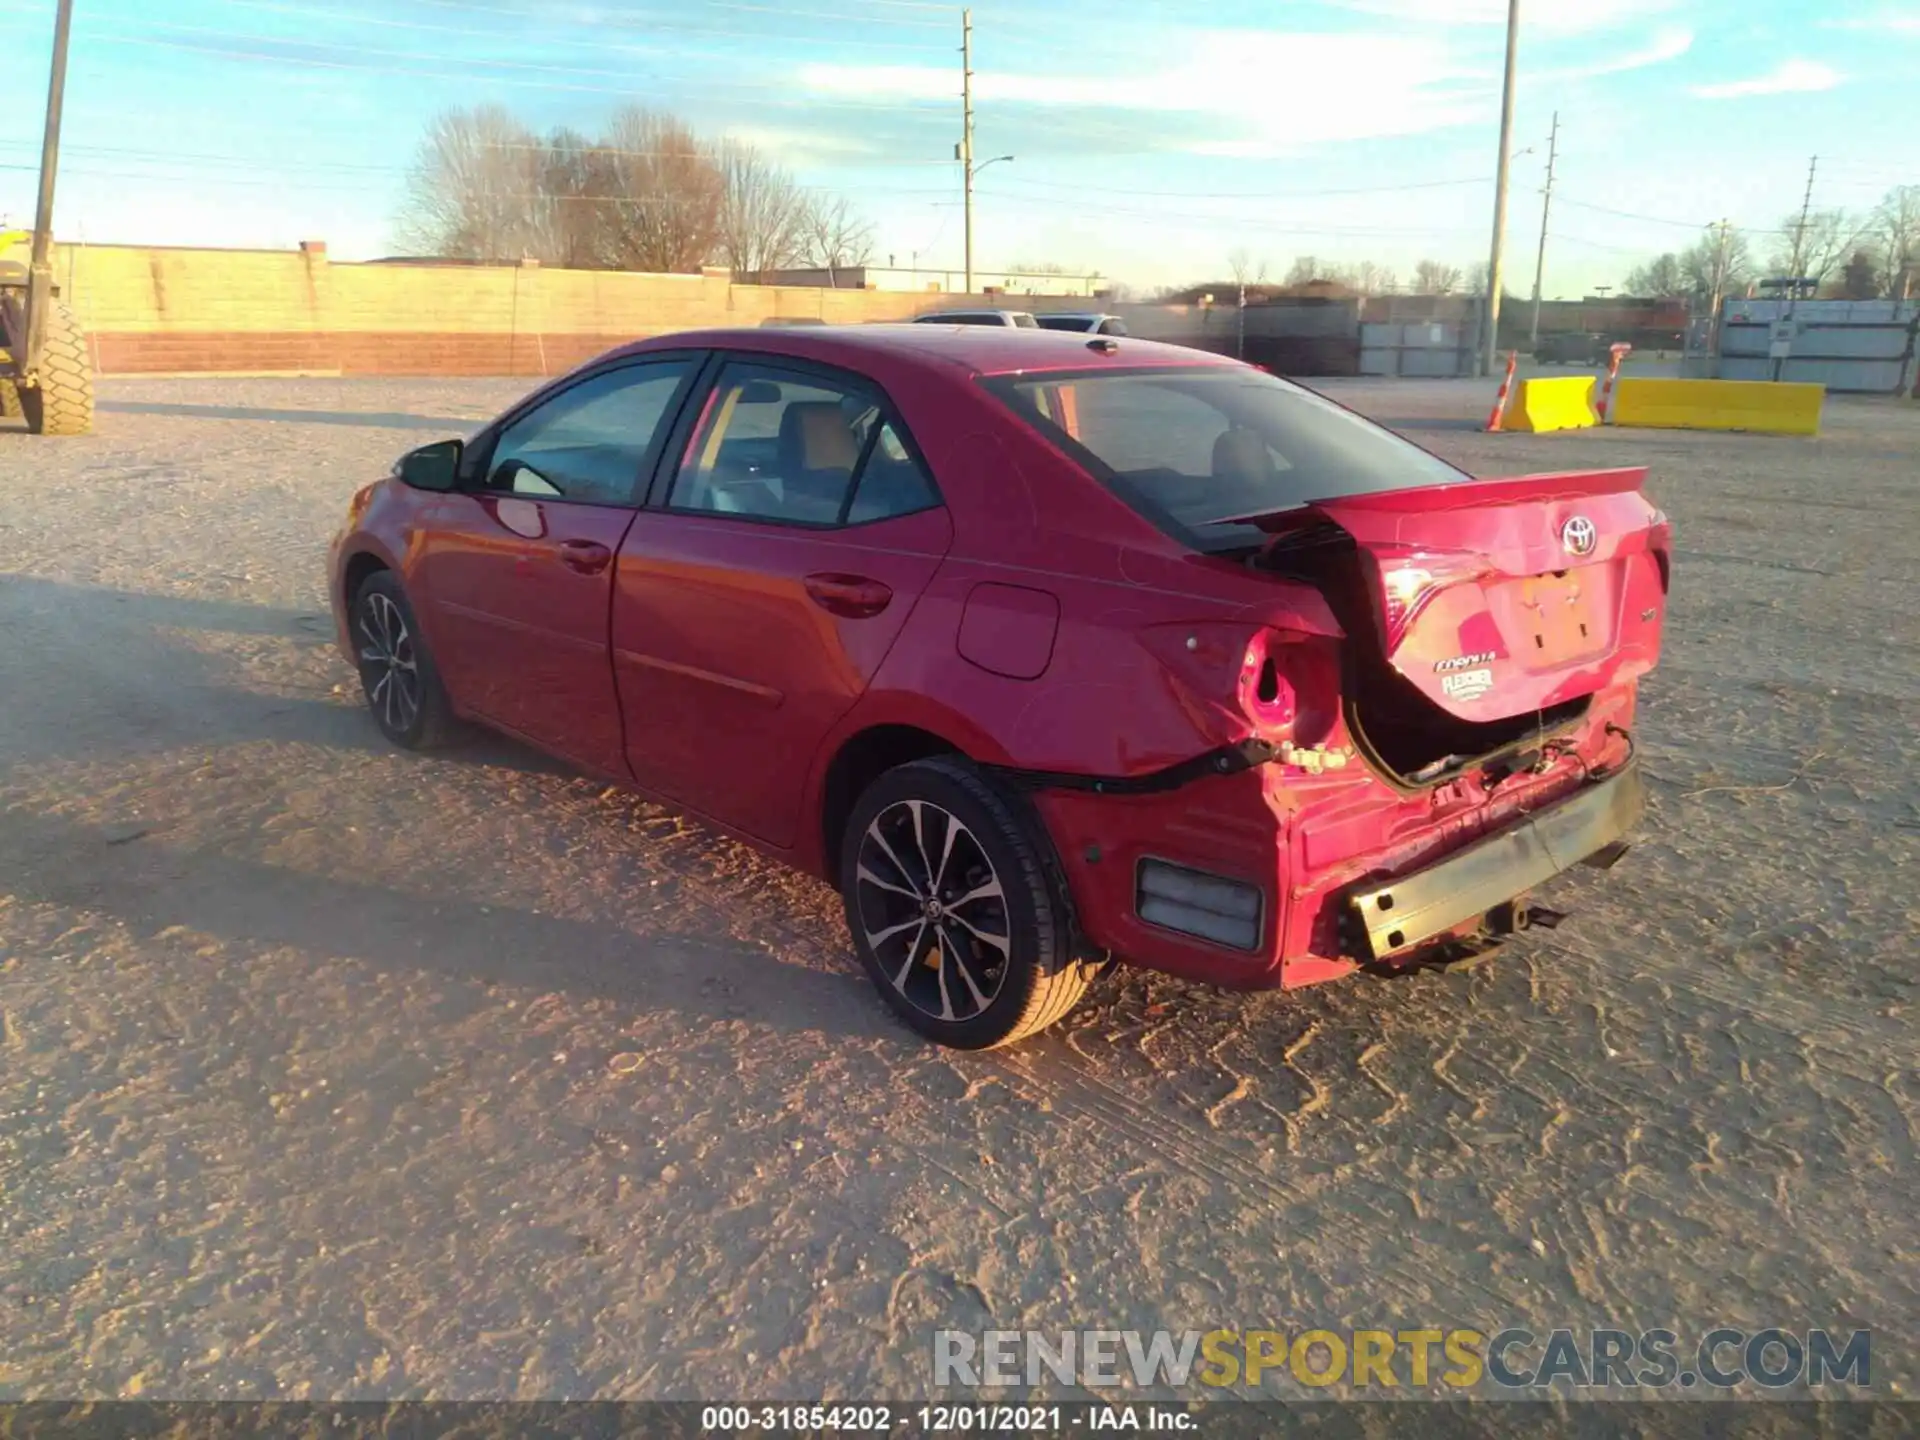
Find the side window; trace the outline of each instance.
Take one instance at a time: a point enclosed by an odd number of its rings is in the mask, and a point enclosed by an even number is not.
[[[1106,335],[1118,337],[1126,337],[1129,333],[1123,321],[1116,318],[1110,318],[1100,324],[1099,333]]]
[[[637,489],[646,460],[669,415],[675,397],[692,369],[690,362],[673,361],[627,366],[605,372],[571,387],[510,424],[501,434],[490,459],[486,490],[532,498],[554,498],[606,505],[636,504]]]
[[[909,514],[938,505],[939,499],[928,477],[890,421],[882,420],[869,448],[848,508],[844,523],[859,524]]]
[[[755,364],[735,363],[723,369],[676,474],[668,502],[670,508],[819,527],[861,523],[907,514],[939,503],[935,489],[875,393],[855,383],[844,384]]]

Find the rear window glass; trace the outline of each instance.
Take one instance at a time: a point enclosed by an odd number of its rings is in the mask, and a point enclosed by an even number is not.
[[[1207,368],[996,377],[987,386],[1150,521],[1198,550],[1231,550],[1259,543],[1263,534],[1248,521],[1324,499],[1464,481],[1471,477],[1426,450],[1300,387],[1251,369]]]

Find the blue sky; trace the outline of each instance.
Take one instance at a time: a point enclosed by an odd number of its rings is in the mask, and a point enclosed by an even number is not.
[[[389,253],[407,165],[427,119],[446,106],[497,100],[540,129],[565,124],[591,131],[614,108],[634,100],[674,111],[703,131],[753,139],[812,184],[848,195],[877,226],[879,260],[958,268],[963,242],[957,164],[959,7],[912,0],[160,0],[76,0],[59,214],[61,237],[85,241],[278,247],[323,238],[342,260]],[[1235,250],[1278,275],[1299,255],[1410,268],[1423,256],[1471,267],[1488,252],[1505,0],[982,0],[973,7],[977,156],[1015,155],[979,178],[975,248],[982,269],[1045,261],[1097,270],[1144,287],[1223,275]],[[1866,209],[1890,186],[1920,179],[1920,0],[1821,5],[1790,0],[1523,0],[1516,158],[1509,232],[1509,289],[1530,289],[1548,128],[1557,109],[1562,143],[1545,287],[1549,296],[1581,294],[1724,216],[1760,231],[1798,207],[1811,154],[1821,156],[1815,206]],[[53,0],[0,0],[0,42],[21,95],[0,114],[0,213],[29,220]]]

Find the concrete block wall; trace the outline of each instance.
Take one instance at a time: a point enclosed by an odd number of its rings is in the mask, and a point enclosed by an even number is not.
[[[737,285],[722,270],[687,276],[545,269],[537,265],[489,266],[334,263],[321,242],[308,242],[295,252],[62,245],[56,252],[56,274],[92,345],[98,373],[221,373],[519,375],[556,374],[624,342],[681,329],[758,323],[773,317],[815,317],[842,324],[908,319],[928,308],[997,303],[987,297]],[[1085,309],[1085,299],[1021,296],[997,301],[1015,309]]]

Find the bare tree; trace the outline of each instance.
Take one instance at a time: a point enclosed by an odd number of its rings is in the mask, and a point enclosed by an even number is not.
[[[1639,298],[1665,300],[1680,298],[1690,294],[1691,286],[1680,257],[1669,251],[1647,263],[1636,267],[1627,274],[1622,283],[1622,294]]]
[[[1285,275],[1284,284],[1291,286],[1305,285],[1316,279],[1325,278],[1317,257],[1310,255],[1296,256]]]
[[[739,141],[707,145],[686,124],[669,114],[636,106],[617,112],[599,140],[565,128],[541,140],[500,106],[448,111],[434,120],[420,148],[395,232],[405,246],[436,255],[484,260],[530,257],[564,267],[686,272],[723,260],[739,278],[762,278],[777,268],[809,262],[836,269],[868,263],[873,231],[844,200],[810,199],[787,171]]]
[[[1823,283],[1835,272],[1852,249],[1861,232],[1861,225],[1841,210],[1814,211],[1803,221],[1797,212],[1786,219],[1771,258],[1774,272],[1783,278],[1812,280],[1816,285]]]
[[[1397,278],[1393,269],[1368,261],[1355,265],[1346,282],[1358,293],[1369,296],[1393,294],[1397,286]]]
[[[739,280],[764,281],[773,271],[798,264],[805,249],[803,231],[807,218],[808,198],[787,171],[744,142],[728,139],[714,149],[712,160],[721,178],[721,203],[717,229],[718,255]]]
[[[1264,258],[1256,262],[1244,247],[1236,247],[1228,256],[1231,277],[1237,286],[1257,285],[1265,281],[1268,271],[1268,263]]]
[[[665,113],[635,106],[617,112],[607,130],[607,151],[616,185],[608,205],[610,264],[623,269],[658,273],[695,272],[715,252],[723,192],[722,178],[699,139],[685,123]]]
[[[1920,289],[1920,185],[1903,185],[1890,190],[1874,214],[1872,228],[1882,267],[1882,288],[1886,294],[1903,300]]]
[[[805,204],[800,231],[804,264],[829,271],[830,284],[835,271],[860,267],[869,263],[872,254],[873,234],[871,225],[857,214],[844,197],[812,197]]]
[[[1723,235],[1717,227],[1712,227],[1692,246],[1678,256],[1686,287],[1685,294],[1708,301],[1716,295],[1724,297],[1743,287],[1752,275],[1753,268],[1749,243],[1743,233],[1729,226]]]
[[[1444,296],[1453,294],[1460,289],[1463,280],[1462,273],[1458,267],[1432,260],[1421,260],[1414,268],[1411,290],[1414,294]]]
[[[529,207],[539,238],[536,252],[543,263],[578,269],[605,268],[613,263],[613,203],[621,178],[608,150],[575,131],[562,129],[550,135],[540,156],[539,193]]]
[[[487,105],[443,112],[430,123],[411,172],[396,235],[405,247],[430,255],[483,260],[516,259],[533,252],[542,240],[535,204],[541,193],[542,146],[528,129],[501,106]]]

